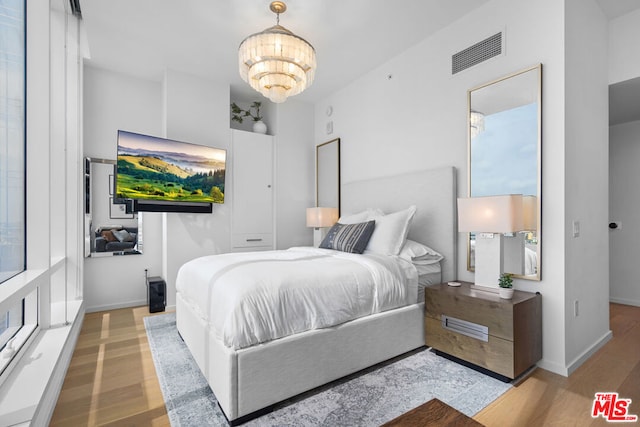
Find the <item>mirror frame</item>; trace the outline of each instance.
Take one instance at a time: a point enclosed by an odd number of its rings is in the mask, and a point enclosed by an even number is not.
[[[316,206],[321,207],[338,207],[338,215],[341,215],[341,188],[340,143],[340,137],[316,146]],[[322,193],[327,193],[331,194],[331,198],[336,200],[331,200],[327,203],[326,199],[322,199]],[[332,205],[337,202],[337,206]]]
[[[467,91],[467,197],[471,197],[472,181],[471,171],[472,157],[471,147],[472,137],[471,115],[472,111],[472,97],[474,92],[486,88],[490,86],[499,84],[507,80],[529,72],[537,72],[537,86],[536,90],[537,100],[537,156],[536,160],[537,164],[537,228],[536,232],[537,246],[537,270],[536,275],[521,275],[513,274],[514,278],[537,281],[541,281],[542,235],[542,136],[542,64],[538,64],[519,71],[515,72],[476,87],[472,88]],[[471,233],[467,233],[467,270],[472,272],[476,270],[471,264]]]

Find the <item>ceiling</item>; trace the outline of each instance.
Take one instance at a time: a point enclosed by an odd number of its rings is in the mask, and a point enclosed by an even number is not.
[[[230,82],[232,92],[238,101],[255,99],[256,93],[239,78],[236,49],[245,37],[275,24],[275,15],[269,11],[270,0],[81,0],[81,6],[91,57],[87,62],[91,65],[161,82],[165,68],[169,68],[218,81]],[[280,18],[280,24],[312,43],[317,51],[318,68],[313,85],[295,98],[308,102],[314,102],[347,85],[359,76],[381,64],[487,2],[489,0],[405,0],[394,2],[379,0],[287,0],[287,10]],[[596,0],[610,20],[640,7],[640,0]],[[640,101],[638,114],[640,120]]]
[[[237,49],[243,39],[249,35],[275,25],[276,17],[269,9],[270,0],[135,0],[82,0],[81,6],[91,55],[89,64],[141,77],[160,81],[166,68],[198,75],[217,81],[229,81],[235,94],[246,93],[255,100],[256,93],[238,77]],[[318,67],[313,85],[295,98],[309,102],[313,102],[346,85],[367,71],[381,64],[449,24],[475,8],[482,6],[488,0],[406,0],[395,3],[379,0],[286,0],[287,11],[280,16],[280,24],[309,41],[316,48]]]

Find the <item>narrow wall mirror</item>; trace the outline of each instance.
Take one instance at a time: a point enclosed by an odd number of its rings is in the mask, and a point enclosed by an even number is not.
[[[338,138],[316,146],[316,206],[337,208],[340,215],[340,139]]]
[[[519,242],[513,250],[505,251],[504,270],[518,278],[533,280],[541,280],[541,156],[542,64],[534,66],[468,90],[468,196],[473,197],[509,194],[523,194],[525,231],[508,236]],[[475,265],[474,249],[475,234],[469,233],[467,270],[474,271]]]
[[[85,195],[84,214],[85,222],[84,227],[85,257],[93,257],[142,254],[142,214],[128,212],[127,206],[114,198],[115,160],[92,158],[86,157],[85,162]]]

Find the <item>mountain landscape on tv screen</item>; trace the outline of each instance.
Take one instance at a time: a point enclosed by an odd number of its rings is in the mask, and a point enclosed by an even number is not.
[[[118,152],[116,188],[116,198],[155,200],[162,201],[224,203],[225,170],[225,161],[217,158],[172,151],[158,151],[141,148],[133,148],[119,145]],[[210,148],[212,153],[224,151]]]

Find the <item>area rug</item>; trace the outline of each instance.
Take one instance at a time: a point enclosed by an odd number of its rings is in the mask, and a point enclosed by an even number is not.
[[[434,398],[438,399],[470,417],[474,415],[510,388],[510,385],[436,355],[427,349],[423,349],[337,381],[279,405],[274,411],[243,424],[248,427],[261,426],[378,426]],[[177,331],[174,312],[162,315],[145,317],[144,321],[150,346],[170,421],[173,426],[228,426],[226,419],[221,411],[211,390]]]

